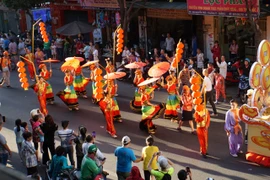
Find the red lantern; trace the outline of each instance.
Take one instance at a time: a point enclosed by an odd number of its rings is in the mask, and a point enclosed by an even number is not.
[[[200,86],[196,84],[194,84],[191,86],[191,90],[195,92],[200,90]]]

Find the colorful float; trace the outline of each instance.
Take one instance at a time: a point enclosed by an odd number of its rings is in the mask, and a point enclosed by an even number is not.
[[[257,55],[257,62],[253,63],[250,71],[249,80],[250,87],[254,89],[252,96],[251,103],[251,107],[246,104],[242,105],[239,111],[239,117],[243,122],[248,124],[248,144],[246,158],[249,161],[254,162],[258,164],[266,167],[270,167],[270,42],[264,39],[260,44],[258,48]]]

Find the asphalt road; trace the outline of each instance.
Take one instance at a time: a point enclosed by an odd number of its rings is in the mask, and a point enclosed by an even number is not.
[[[192,172],[193,179],[205,179],[209,177],[220,180],[242,180],[246,179],[251,180],[257,180],[270,179],[270,173],[269,168],[265,168],[249,162],[245,160],[244,154],[237,158],[230,157],[226,134],[224,131],[224,122],[225,112],[230,108],[228,103],[222,103],[217,105],[219,116],[215,118],[211,118],[211,122],[209,130],[209,159],[203,159],[199,153],[199,145],[197,137],[191,134],[187,123],[180,134],[176,129],[177,125],[163,118],[154,121],[158,128],[155,137],[155,145],[157,145],[163,154],[174,162],[175,172],[173,179],[177,179],[176,175],[179,170],[189,166]],[[142,148],[145,144],[146,133],[140,131],[138,126],[141,116],[131,111],[129,107],[129,102],[133,96],[134,92],[134,88],[129,83],[119,82],[119,95],[117,98],[123,119],[123,124],[117,123],[115,125],[118,137],[117,139],[112,139],[105,131],[105,120],[98,106],[92,104],[91,99],[79,99],[80,110],[70,112],[63,102],[57,97],[55,97],[56,101],[55,105],[48,105],[49,114],[53,116],[56,123],[60,126],[62,120],[70,120],[70,127],[78,132],[78,126],[82,125],[86,127],[89,133],[96,130],[97,138],[97,145],[107,158],[104,169],[110,173],[108,179],[117,179],[115,172],[116,166],[116,159],[114,155],[114,151],[116,147],[121,145],[121,139],[125,134],[131,137],[131,147],[135,152],[140,157]],[[6,116],[7,120],[1,132],[7,139],[8,144],[13,152],[13,154],[9,161],[8,166],[21,172],[26,173],[26,168],[21,164],[17,153],[17,149],[13,129],[15,125],[15,120],[18,118],[28,122],[29,118],[29,112],[33,109],[39,107],[36,95],[32,90],[25,91],[20,87],[19,78],[17,77],[18,73],[15,71],[11,73],[11,84],[12,88],[9,89],[5,87],[0,88],[0,103],[1,101],[0,113]],[[60,64],[53,64],[53,78],[50,80],[55,94],[60,90],[64,89],[63,79],[64,75],[59,69]],[[165,102],[167,94],[163,89],[155,92],[155,98],[153,102]],[[236,87],[227,87],[227,92],[229,96],[235,96],[237,91]],[[142,163],[133,164],[137,166],[142,170]],[[88,90],[89,97],[91,93],[91,88],[89,84]],[[85,76],[89,76],[89,71],[85,71]],[[246,146],[243,144],[243,151],[246,152]],[[57,139],[55,144],[59,145],[59,140]]]

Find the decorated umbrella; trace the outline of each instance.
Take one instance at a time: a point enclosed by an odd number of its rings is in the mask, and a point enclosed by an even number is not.
[[[150,68],[148,72],[148,75],[152,77],[160,77],[167,72],[170,68],[170,63],[166,62],[161,62],[159,63],[158,63]]]
[[[90,66],[99,62],[99,60],[95,60],[93,61],[89,61],[80,67],[82,67],[82,68]]]
[[[61,69],[64,73],[66,70],[70,70],[70,71],[74,70],[78,68],[80,64],[80,61],[76,59],[74,59],[72,60],[66,61],[61,67]]]
[[[79,62],[83,62],[84,60],[84,58],[80,57],[69,57],[65,59],[65,61],[69,61],[75,59],[79,60]]]
[[[45,63],[50,63],[50,69],[53,69],[51,67],[51,63],[56,63],[61,61],[57,60],[55,60],[50,58],[46,60],[43,60],[40,62]]]
[[[144,81],[137,85],[140,87],[146,85],[147,85],[156,81],[161,78],[159,77],[155,77],[148,79]]]
[[[135,62],[125,65],[125,68],[132,69],[136,69],[141,68],[147,65],[145,64],[147,63],[139,62]]]
[[[112,72],[114,73],[110,73],[106,75],[104,75],[104,79],[112,80],[115,79],[121,78],[127,75],[126,74],[125,72]]]

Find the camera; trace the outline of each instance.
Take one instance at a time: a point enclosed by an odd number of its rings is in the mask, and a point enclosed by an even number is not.
[[[161,154],[161,152],[157,152],[157,156],[160,156]]]
[[[191,167],[186,167],[186,171],[187,173],[191,173],[190,168]]]

